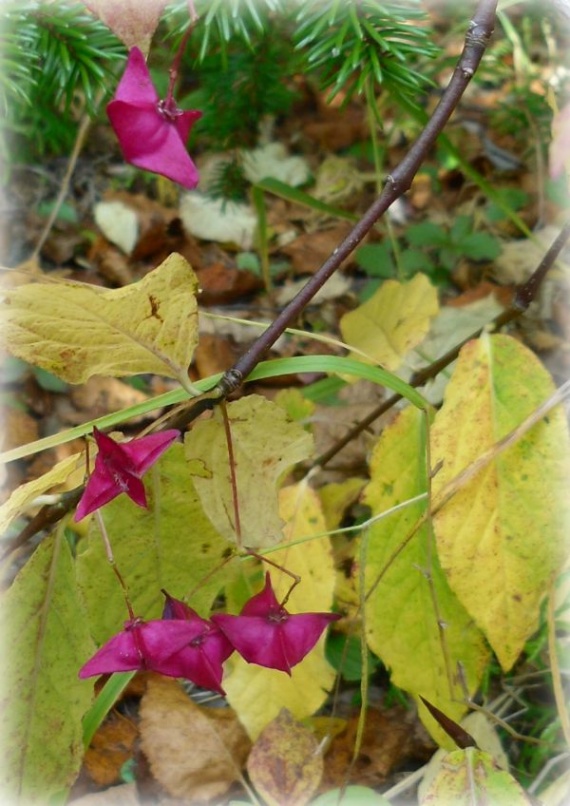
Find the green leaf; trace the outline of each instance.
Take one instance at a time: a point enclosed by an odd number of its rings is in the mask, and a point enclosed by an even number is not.
[[[357,263],[369,276],[374,277],[389,278],[394,277],[396,271],[391,248],[387,241],[379,244],[366,244],[358,248],[355,253],[355,259]]]
[[[517,211],[526,205],[529,200],[529,194],[519,188],[513,187],[496,191],[504,204],[509,206],[513,210]],[[494,201],[490,201],[487,205],[486,214],[487,219],[491,222],[499,221],[506,217],[505,212]]]
[[[473,231],[473,221],[472,216],[460,215],[455,218],[449,234],[451,241],[455,244],[460,245],[465,238]]]
[[[354,785],[341,789],[336,789],[330,790],[320,795],[315,799],[310,802],[310,806],[390,806],[390,802],[382,795],[370,788],[358,785]]]
[[[355,221],[360,217],[355,214],[329,205],[298,189],[271,177],[268,177],[256,183],[256,187],[271,193],[288,201],[299,204],[320,213],[323,213],[335,217]]]
[[[83,758],[82,719],[92,701],[92,683],[78,679],[78,668],[95,649],[88,631],[85,609],[76,587],[72,556],[62,528],[54,536],[45,539],[18,575],[3,599],[1,613],[4,650],[1,655],[0,666],[4,703],[2,711],[2,734],[4,757],[0,776],[2,793],[12,803],[45,804],[49,796],[71,786],[81,766]]]
[[[422,696],[457,722],[466,710],[464,699],[466,691],[472,695],[477,688],[489,656],[483,637],[450,588],[437,557],[434,537],[428,524],[424,524],[410,537],[414,526],[425,513],[427,504],[424,500],[400,510],[370,526],[365,539],[364,555],[366,604],[366,638],[370,648],[390,670],[393,683],[418,697]],[[429,472],[426,459],[426,429],[425,414],[408,407],[385,430],[374,448],[370,470],[371,480],[364,493],[364,502],[370,506],[374,516],[427,491]],[[419,712],[429,730],[440,743],[449,745],[449,740],[422,705]],[[458,681],[456,671],[460,662],[463,682]]]
[[[209,574],[221,567],[230,546],[217,533],[204,513],[188,472],[182,445],[174,444],[145,477],[145,484],[149,508],[145,509],[136,506],[125,496],[118,497],[101,510],[117,565],[128,587],[129,595],[136,615],[148,619],[161,617],[164,599],[160,591],[163,587],[175,597],[184,598]],[[97,643],[103,643],[122,627],[128,616],[123,592],[107,559],[98,526],[93,520],[85,546],[80,543],[77,561],[77,576],[89,609],[90,626]],[[196,591],[188,603],[202,615],[208,615],[213,600],[222,585],[222,576],[214,574]]]
[[[473,260],[491,260],[496,258],[501,252],[501,246],[499,240],[491,234],[482,232],[473,233],[464,238],[459,245],[463,254],[467,257]]]
[[[412,225],[406,230],[406,238],[411,245],[431,248],[446,245],[449,241],[449,236],[445,229],[441,226],[428,221]]]
[[[17,518],[22,516],[30,507],[37,497],[65,483],[72,474],[78,470],[82,470],[84,462],[78,453],[67,457],[51,467],[48,472],[29,482],[19,485],[0,506],[0,533],[4,533],[8,526]]]
[[[288,421],[285,412],[280,406],[257,395],[250,395],[226,406],[235,470],[235,488],[229,469],[229,454],[228,437],[221,411],[217,410],[211,419],[199,421],[185,437],[185,454],[189,464],[189,471],[208,517],[222,535],[241,546],[258,547],[274,545],[281,542],[283,525],[278,512],[278,485],[283,476],[296,463],[308,458],[313,448],[313,437],[299,424]],[[234,496],[239,510],[239,526],[237,522]]]
[[[405,249],[401,255],[401,266],[405,273],[406,277],[410,277],[419,272],[430,274],[435,268],[435,264],[424,252],[413,249]]]
[[[361,652],[361,640],[356,636],[346,636],[339,634],[333,634],[329,636],[326,646],[326,656],[328,661],[342,676],[347,682],[355,682],[361,680],[363,672]],[[379,664],[367,648],[366,652],[368,656],[367,673],[371,675]]]
[[[439,557],[453,591],[485,634],[505,671],[511,668],[539,621],[539,607],[553,576],[566,556],[567,532],[570,521],[570,501],[567,488],[570,471],[570,441],[564,411],[559,406],[466,483],[436,515],[434,521]],[[433,497],[453,478],[515,428],[555,391],[553,382],[536,356],[518,341],[505,335],[484,336],[463,348],[445,394],[444,402],[432,429],[432,466],[441,466],[433,481]]]

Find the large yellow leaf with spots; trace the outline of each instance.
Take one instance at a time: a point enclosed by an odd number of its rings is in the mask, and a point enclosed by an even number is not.
[[[463,683],[471,696],[477,688],[489,656],[482,634],[450,588],[438,560],[433,534],[428,521],[413,530],[425,515],[428,504],[425,498],[376,521],[362,537],[365,549],[361,558],[365,565],[365,591],[366,595],[365,626],[368,645],[390,670],[392,682],[418,697],[422,696],[451,718],[459,721],[465,712]],[[371,479],[365,490],[364,499],[375,516],[425,493],[428,488],[425,414],[410,406],[385,430],[375,446],[370,467]],[[420,715],[438,742],[444,742],[443,734],[419,700]],[[463,682],[457,676],[458,664],[463,670]]]
[[[91,285],[68,281],[49,281],[31,282],[6,291],[0,315],[0,340],[12,354],[44,369],[71,383],[82,383],[93,375],[126,376],[141,373],[152,373],[176,378],[186,385],[188,380],[187,371],[198,339],[197,278],[187,261],[176,252],[140,281],[120,289],[106,290]]]
[[[355,358],[362,358],[362,353],[392,372],[398,368],[407,352],[420,343],[429,330],[431,320],[438,312],[437,292],[424,274],[418,274],[406,284],[391,279],[383,283],[373,296],[357,308],[342,317],[340,325],[344,341],[351,347],[357,348],[361,353],[355,353]]]
[[[567,553],[570,504],[568,485],[570,474],[570,449],[568,427],[564,411],[559,406],[477,473],[437,513],[434,520],[439,558],[452,589],[486,636],[505,670],[512,668],[525,643],[538,626],[540,604],[556,571],[560,568]],[[433,480],[434,501],[448,482],[509,433],[551,395],[555,387],[547,371],[533,353],[513,338],[503,335],[486,335],[464,346],[432,429],[432,465],[440,468]]]

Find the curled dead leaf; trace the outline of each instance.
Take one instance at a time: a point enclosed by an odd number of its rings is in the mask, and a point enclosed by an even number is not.
[[[223,795],[241,776],[241,769],[250,750],[250,742],[234,711],[228,708],[216,709],[199,706],[192,701],[177,682],[171,679],[152,676],[141,702],[141,719],[140,728],[142,748],[149,761],[153,775],[171,796],[185,798],[192,802],[210,799]]]

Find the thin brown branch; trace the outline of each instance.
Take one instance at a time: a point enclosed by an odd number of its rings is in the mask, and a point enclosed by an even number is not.
[[[408,190],[416,173],[455,109],[480,62],[494,29],[497,0],[480,0],[465,37],[464,49],[449,83],[431,117],[416,141],[400,164],[386,179],[384,190],[344,239],[290,303],[283,309],[270,326],[224,376],[218,386],[221,396],[225,396],[238,387],[290,324],[294,321],[324,284],[355,249],[372,227],[394,202]]]

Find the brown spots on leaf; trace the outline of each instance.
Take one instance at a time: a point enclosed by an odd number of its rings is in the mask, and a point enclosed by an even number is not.
[[[164,321],[161,315],[159,314],[160,302],[154,295],[150,294],[149,293],[148,297],[151,309],[150,318],[156,318],[159,322],[163,323]]]

